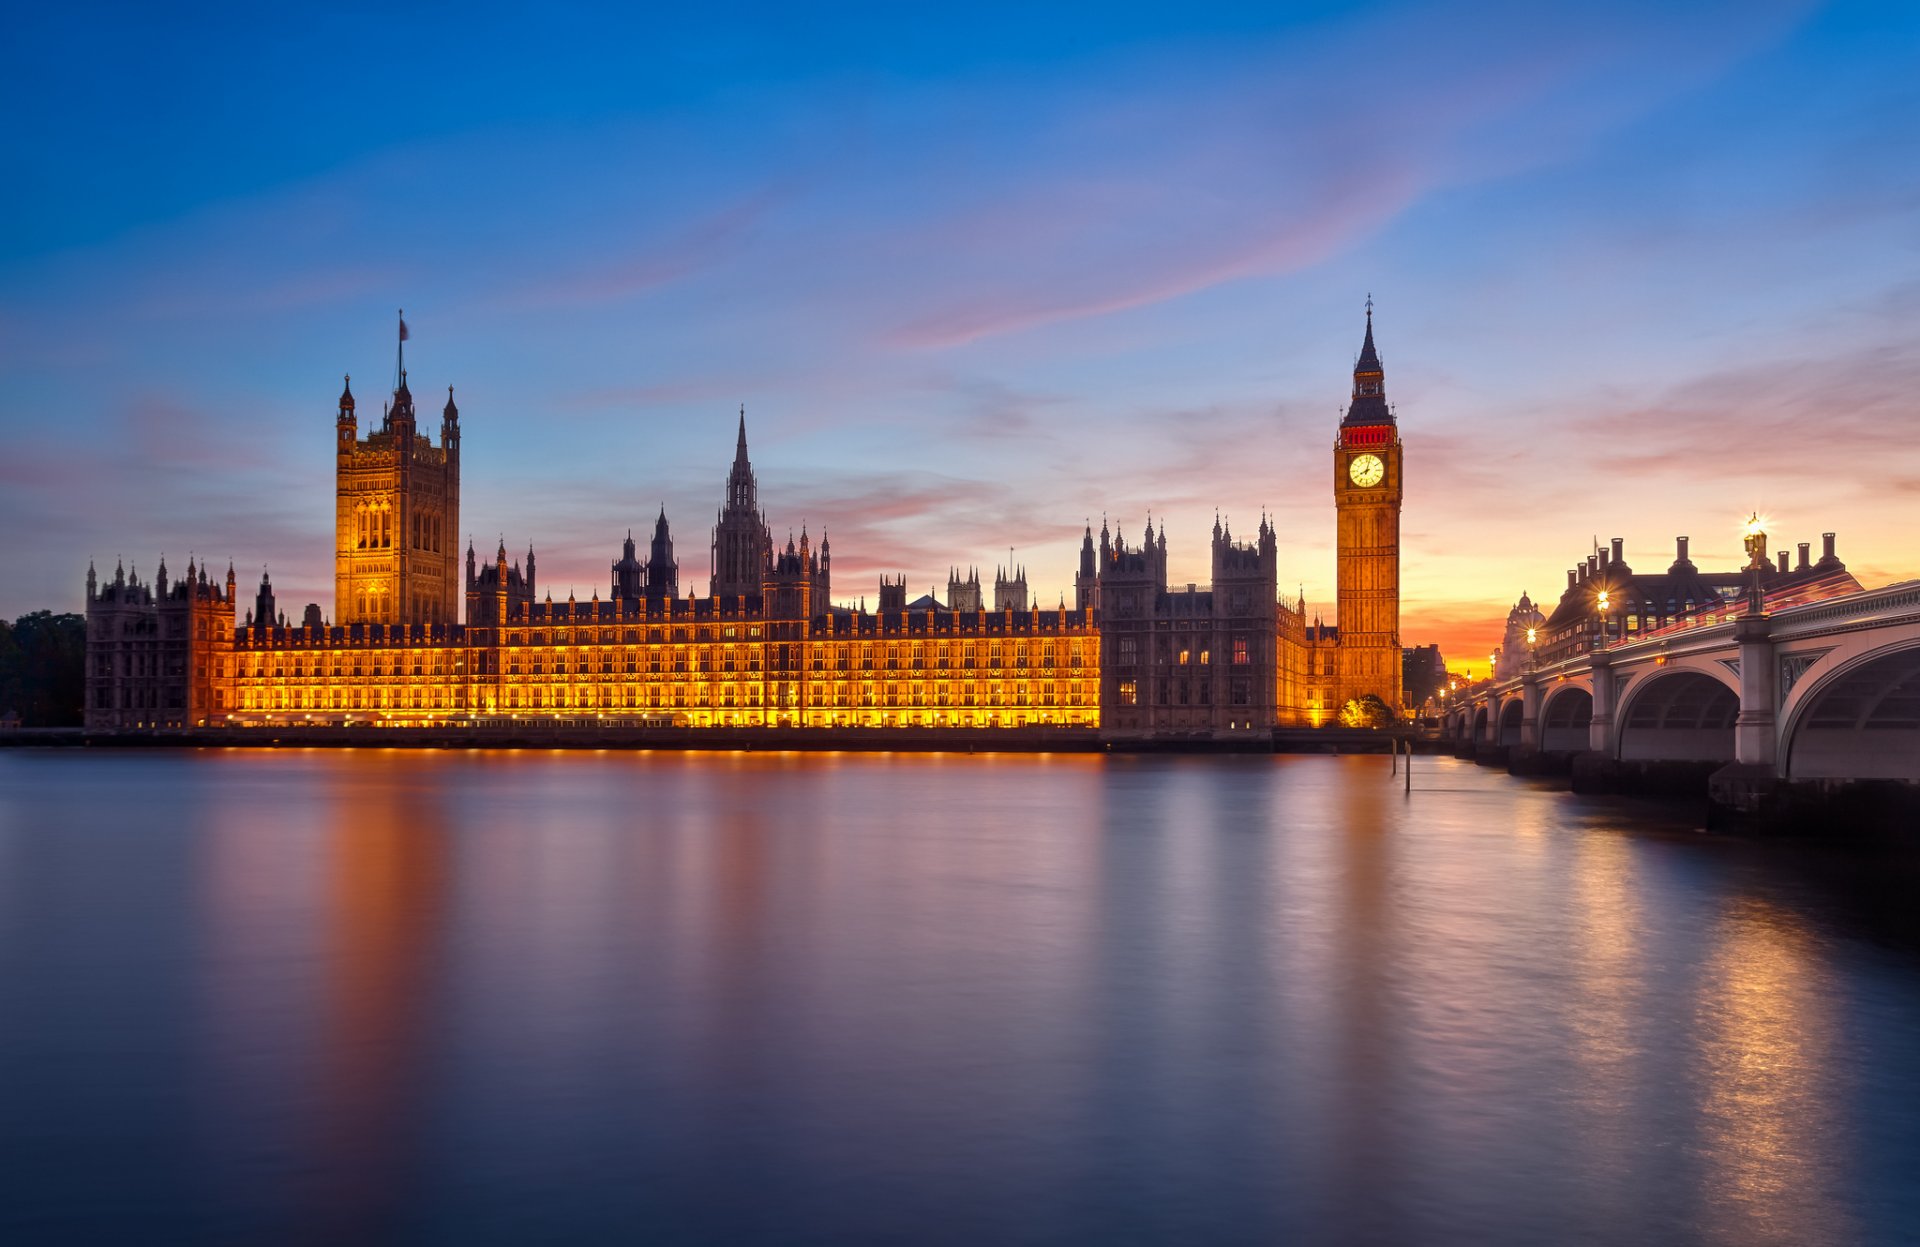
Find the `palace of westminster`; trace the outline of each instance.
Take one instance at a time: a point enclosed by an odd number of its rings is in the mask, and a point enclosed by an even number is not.
[[[1305,601],[1278,597],[1277,531],[1263,516],[1254,541],[1242,542],[1215,520],[1209,589],[1167,585],[1167,535],[1149,522],[1137,545],[1103,528],[1083,534],[1072,604],[1044,610],[1030,600],[1024,570],[1002,569],[987,603],[978,574],[950,573],[947,599],[907,600],[905,579],[882,578],[875,612],[833,604],[829,541],[774,544],[748,454],[744,412],[713,533],[707,595],[683,591],[664,508],[642,561],[630,532],[603,599],[555,601],[539,594],[533,549],[511,563],[504,542],[483,562],[470,543],[459,565],[461,417],[449,387],[437,446],[421,430],[403,365],[379,424],[362,438],[350,385],[339,397],[336,419],[335,621],[310,604],[296,623],[279,611],[267,576],[244,612],[231,564],[221,582],[190,562],[183,579],[170,581],[163,559],[151,583],[119,568],[105,585],[89,567],[86,726],[96,732],[182,732],[211,727],[369,726],[470,728],[609,725],[711,727],[1081,727],[1111,738],[1228,739],[1323,723],[1372,698],[1400,707],[1399,568],[1402,447],[1373,338],[1370,303],[1366,331],[1331,457],[1337,532],[1337,627],[1308,620]]]

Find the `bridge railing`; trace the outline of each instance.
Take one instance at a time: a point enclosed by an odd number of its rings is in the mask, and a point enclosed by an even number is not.
[[[1875,626],[1920,621],[1920,581],[1897,584],[1836,599],[1789,608],[1775,615],[1771,634],[1775,639],[1834,630],[1836,625]]]

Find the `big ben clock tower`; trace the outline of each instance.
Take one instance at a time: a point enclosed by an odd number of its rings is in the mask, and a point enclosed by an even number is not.
[[[1402,660],[1399,632],[1399,540],[1402,493],[1402,449],[1395,418],[1384,397],[1384,374],[1374,343],[1369,298],[1365,339],[1354,372],[1352,401],[1341,422],[1334,452],[1334,485],[1337,521],[1338,706],[1373,693],[1394,711],[1400,709]]]

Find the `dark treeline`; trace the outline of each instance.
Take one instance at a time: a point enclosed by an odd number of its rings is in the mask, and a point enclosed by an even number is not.
[[[24,727],[78,726],[82,723],[86,629],[85,618],[77,614],[57,614],[43,610],[27,614],[10,624],[0,619],[0,720],[15,712]]]

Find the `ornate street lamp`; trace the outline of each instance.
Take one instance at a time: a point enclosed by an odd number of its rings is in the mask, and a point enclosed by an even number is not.
[[[1767,557],[1767,534],[1764,527],[1765,521],[1755,512],[1742,524],[1743,544],[1749,558],[1746,570],[1750,573],[1748,613],[1756,615],[1762,613],[1764,601],[1762,576],[1768,568]]]

